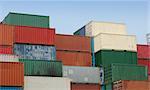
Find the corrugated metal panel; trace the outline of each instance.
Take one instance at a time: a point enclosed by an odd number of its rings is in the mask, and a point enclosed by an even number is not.
[[[94,66],[94,68],[96,64],[95,59],[94,46],[94,40],[95,39],[91,38],[91,45],[92,57],[92,66]]]
[[[112,83],[107,84],[105,86],[105,90],[113,90],[113,86]]]
[[[62,63],[58,61],[46,61],[40,60],[36,61],[36,60],[23,59],[19,59],[20,62],[24,63],[24,75],[27,76],[52,76],[61,77],[62,75]]]
[[[145,59],[150,59],[150,45],[139,45],[138,43],[137,48],[138,58]]]
[[[0,54],[13,54],[13,47],[11,46],[0,46]]]
[[[93,67],[82,67],[68,66],[63,66],[63,76],[68,78],[72,79],[72,82],[77,83],[99,83],[100,85],[100,77],[99,68]]]
[[[21,87],[0,87],[0,90],[23,90],[23,88]]]
[[[101,90],[106,90],[105,86],[107,85],[101,85]]]
[[[27,26],[40,27],[49,28],[49,16],[34,15],[28,14],[16,13],[10,12],[5,18],[2,22],[2,23],[14,25],[21,26]]]
[[[115,34],[119,34],[126,35],[127,33],[126,29],[126,25],[125,24],[113,23],[105,22],[101,22],[91,21],[91,22],[87,24],[85,28],[85,33],[86,31],[85,35],[88,36],[92,37],[97,35],[101,33]]]
[[[20,44],[14,44],[14,53],[20,57],[20,58],[27,59],[43,60],[56,60],[56,53],[55,55],[56,51],[54,46],[49,46],[35,45]]]
[[[78,51],[82,51],[91,52],[91,38],[89,37],[77,36],[73,35],[69,35],[57,34],[55,40],[56,50],[65,50]]]
[[[0,86],[22,86],[20,87],[24,86],[24,67],[22,63],[16,62],[0,62],[0,78],[1,78],[0,82]]]
[[[122,51],[118,51],[106,50],[102,50],[100,51],[95,54],[96,62],[96,66],[104,65],[103,66],[109,65],[113,63],[128,64],[137,64],[137,53],[135,52]]]
[[[54,45],[54,41],[55,29],[43,28],[30,27],[24,26],[16,26],[15,29],[15,43],[24,43],[37,44],[52,45]]]
[[[64,78],[60,77],[62,78],[56,77],[39,77],[25,76],[25,83],[24,90],[70,90],[71,84],[70,86],[71,80],[67,78]]]
[[[56,51],[56,56],[57,60],[62,61],[64,65],[75,66],[92,66],[92,58],[91,53],[85,52],[79,52],[73,51],[75,52],[71,51]]]
[[[150,74],[150,60],[138,59],[138,64],[140,65],[144,65],[148,67],[148,74]]]
[[[86,36],[85,35],[85,26],[84,26],[75,32],[74,31],[74,35]]]
[[[113,85],[113,90],[150,90],[149,86],[150,84],[150,82],[148,81],[116,81],[118,82],[114,82]]]
[[[98,84],[71,84],[71,90],[101,90],[100,85]]]
[[[100,84],[103,85],[104,85],[104,69],[101,65],[100,70]]]
[[[123,50],[132,51],[136,52],[137,51],[136,42],[136,36],[130,35],[124,35],[110,34],[100,34],[95,37],[94,38],[94,48],[95,52],[99,51],[100,50]]]
[[[4,54],[0,54],[0,62],[19,62],[19,60],[18,56],[14,55]]]
[[[14,39],[14,26],[7,25],[3,24],[0,24],[0,45],[13,45]]]
[[[146,66],[133,65],[129,64],[128,65],[126,64],[113,64],[110,66],[105,67],[104,72],[104,76],[105,84],[120,80],[148,80],[148,70]]]

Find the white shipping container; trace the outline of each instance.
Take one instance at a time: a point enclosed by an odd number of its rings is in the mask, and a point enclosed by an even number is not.
[[[71,85],[71,80],[67,78],[59,77],[41,77],[35,76],[37,77],[33,76],[25,76],[24,80],[25,78],[24,90],[70,90],[71,86],[70,83]]]
[[[88,36],[93,37],[101,33],[116,34],[127,35],[126,26],[125,24],[117,23],[103,22],[92,21],[88,23],[85,27],[85,35]]]
[[[0,62],[19,62],[19,60],[18,56],[14,55],[4,54],[0,54]]]
[[[136,40],[136,36],[132,35],[126,35],[112,34],[106,34],[102,33],[104,34],[100,34],[95,37],[94,38],[94,52],[96,52],[102,50],[121,50],[132,51],[136,52],[137,50],[136,43],[137,45]]]

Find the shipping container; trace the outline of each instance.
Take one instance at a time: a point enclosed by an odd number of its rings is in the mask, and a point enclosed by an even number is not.
[[[0,54],[13,54],[13,47],[11,46],[0,46]]]
[[[102,33],[104,34],[100,34],[94,37],[94,52],[97,52],[101,50],[121,50],[132,51],[136,52],[137,51],[136,42],[136,36],[132,35],[125,35],[111,34],[106,34]]]
[[[100,85],[98,84],[78,84],[72,83],[71,86],[71,90],[101,90]]]
[[[20,26],[16,26],[15,29],[15,43],[21,43],[38,44],[42,45],[40,44],[45,45],[54,45],[55,30],[56,29],[50,28],[38,28],[34,27]]]
[[[70,66],[63,66],[63,77],[66,77],[71,79],[73,83],[95,83],[100,84],[100,70],[99,72],[100,69],[96,67],[84,67]]]
[[[24,63],[24,75],[27,76],[49,76],[58,77],[62,77],[62,63],[59,61],[50,61],[40,60],[36,61],[38,60],[23,59],[19,59],[20,62]]]
[[[61,77],[62,78],[58,77],[37,77],[29,76],[25,76],[25,83],[24,90],[70,90],[71,86],[71,80],[70,79]]]
[[[65,50],[76,51],[80,51],[91,52],[91,38],[89,37],[80,36],[70,35],[57,34],[55,37],[55,40],[56,50]]]
[[[112,64],[104,68],[104,78],[105,84],[114,82],[120,80],[140,80],[138,81],[148,80],[148,70],[146,66],[135,65],[127,64]]]
[[[148,80],[150,81],[150,73],[148,76]]]
[[[74,35],[86,36],[85,35],[85,26],[84,26],[75,32],[74,31]]]
[[[113,83],[113,90],[150,90],[149,85],[150,87],[150,82],[148,81],[133,81],[129,80],[131,81],[127,80],[120,81],[122,80],[118,81],[117,81]]]
[[[15,55],[5,54],[0,54],[0,62],[19,62],[19,57]]]
[[[105,88],[106,85],[101,85],[101,90],[106,90],[106,86]]]
[[[113,90],[113,84],[111,83],[107,84],[105,84],[105,90]]]
[[[138,44],[137,47],[138,58],[145,59],[150,59],[150,45],[144,45]]]
[[[0,80],[1,78],[0,82],[0,86],[16,86],[17,87],[18,86],[23,87],[24,85],[24,68],[23,63],[15,62],[0,62]]]
[[[102,50],[96,53],[95,54],[96,62],[96,66],[100,67],[98,66],[102,65],[104,66],[109,65],[113,63],[128,64],[137,64],[137,53],[136,52],[122,51],[107,50]]]
[[[84,26],[84,27],[80,29],[76,32],[73,34],[76,34],[77,32],[84,32],[86,37],[87,36],[93,37],[101,33],[115,34],[119,34],[126,35],[127,33],[126,29],[126,25],[121,23],[116,23],[106,22],[102,22],[92,21],[90,22]],[[78,33],[79,34],[81,33]],[[82,36],[82,33],[81,34]]]
[[[0,24],[0,45],[11,45],[9,46],[13,45],[14,39],[14,26],[2,24]]]
[[[8,86],[10,87],[0,87],[0,90],[23,90],[23,87],[12,87]]]
[[[95,67],[95,62],[96,64],[95,59],[94,46],[94,40],[92,36],[91,41],[91,45],[92,57],[92,66]]]
[[[18,13],[10,12],[5,18],[2,22],[2,23],[7,24],[21,26],[29,26],[38,27],[49,28],[49,16],[36,15],[28,14]]]
[[[148,74],[150,74],[150,60],[138,59],[138,64],[140,65],[144,65],[148,67]]]
[[[20,58],[27,59],[42,60],[56,60],[56,50],[54,46],[50,46],[36,45],[21,44],[14,44],[14,51],[15,55],[18,55],[19,57]]]
[[[58,51],[57,49],[56,54],[56,59],[60,61],[63,61],[61,62],[65,65],[72,66],[92,66],[92,58],[91,53],[87,52],[83,52],[69,51]]]

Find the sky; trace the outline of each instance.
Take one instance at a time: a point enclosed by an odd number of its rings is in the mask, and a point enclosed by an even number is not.
[[[24,13],[35,14],[50,16],[50,27],[56,28],[56,33],[65,34],[71,34],[92,20],[97,21],[113,22],[118,23],[125,23],[127,26],[127,31],[129,35],[136,35],[137,37],[137,42],[140,44],[146,44],[146,35],[150,30],[150,8],[150,3],[148,3],[148,0],[104,0],[106,1],[100,0],[73,0],[70,1],[66,0],[67,1],[58,0],[54,1],[50,0],[42,0],[44,1],[38,0],[39,1],[31,0],[22,1],[14,0],[1,0],[0,3],[0,21],[2,21],[5,16],[10,12]]]

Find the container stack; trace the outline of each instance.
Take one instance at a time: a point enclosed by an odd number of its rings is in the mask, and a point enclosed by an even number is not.
[[[72,79],[71,88],[71,90],[100,90],[100,77],[99,68],[95,67],[91,67],[92,65],[91,47],[91,38],[89,37],[82,36],[68,35],[60,34],[56,34],[55,42],[56,50],[56,56],[57,60],[62,61],[63,65],[64,63],[63,70],[63,77],[69,78]]]
[[[40,90],[45,90],[50,89],[57,90],[61,88],[61,90],[70,90],[70,79],[64,78],[62,76],[62,62],[60,61],[56,61],[56,51],[54,43],[55,37],[55,29],[53,28],[49,28],[49,17],[47,16],[32,15],[28,14],[13,13],[9,13],[6,17],[2,22],[1,26],[2,28],[0,29],[4,37],[1,38],[1,41],[4,42],[3,48],[6,42],[7,43],[8,43],[11,48],[7,51],[2,49],[1,52],[5,54],[12,54],[16,55],[19,59],[18,60],[22,65],[22,67],[24,63],[24,72],[22,77],[24,82],[24,86],[22,86],[24,90],[35,90],[33,89]],[[9,58],[9,61],[16,61],[15,59],[11,60]],[[6,90],[8,89],[3,88],[0,90]],[[7,79],[13,82],[14,82],[14,78],[13,80]],[[8,77],[11,73],[7,73]],[[12,73],[16,75],[18,74],[14,73]],[[12,90],[16,90],[16,89],[11,89]],[[6,58],[4,57],[3,57],[1,58]],[[12,66],[8,67],[11,68],[11,67]],[[17,70],[16,67],[15,70]],[[49,84],[49,85],[46,84],[50,83]],[[18,90],[20,90],[21,89],[17,89]]]
[[[146,81],[148,78],[147,72],[147,68],[148,67],[144,66],[137,65],[137,53],[136,40],[136,36],[132,35],[128,35],[126,29],[126,25],[124,24],[116,23],[102,22],[92,21],[90,22],[74,33],[74,35],[88,36],[92,38],[92,43],[93,41],[92,48],[92,60],[93,66],[100,67],[100,77],[102,90],[113,90],[113,87],[114,84],[113,83],[117,82],[120,80],[124,82],[124,80],[128,80],[132,82],[136,81],[140,82],[142,81]],[[123,90],[125,89],[116,88],[118,89],[114,89],[115,90]],[[130,90],[132,89],[128,89],[126,90]],[[148,87],[147,89],[144,90],[148,90]]]
[[[138,64],[140,65],[144,65],[148,67],[148,71],[149,79],[150,81],[150,45],[146,45],[138,44],[137,46],[138,60]]]

